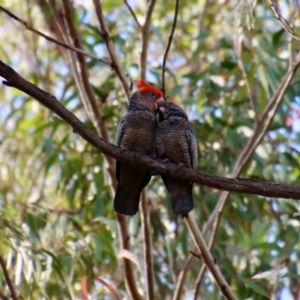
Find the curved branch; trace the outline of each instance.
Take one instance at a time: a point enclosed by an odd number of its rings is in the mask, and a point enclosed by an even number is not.
[[[8,86],[14,87],[22,91],[36,99],[42,104],[54,112],[70,125],[81,137],[101,152],[119,161],[135,166],[147,168],[151,170],[153,175],[161,174],[166,175],[200,184],[209,187],[226,191],[251,194],[269,197],[285,198],[290,199],[300,199],[300,186],[296,186],[281,184],[270,183],[256,180],[237,178],[227,178],[213,175],[198,171],[188,168],[182,167],[178,169],[178,166],[170,162],[164,163],[160,160],[151,158],[141,154],[124,150],[116,146],[109,143],[90,130],[73,114],[68,110],[52,95],[42,90],[26,80],[17,73],[10,67],[0,61],[0,76],[7,80],[2,83]]]
[[[168,53],[170,49],[172,41],[176,26],[179,9],[179,0],[176,0],[176,4],[175,9],[173,23],[171,32],[169,38],[166,50],[163,57],[162,72],[162,87],[161,89],[166,101],[165,90],[165,74],[166,64]]]

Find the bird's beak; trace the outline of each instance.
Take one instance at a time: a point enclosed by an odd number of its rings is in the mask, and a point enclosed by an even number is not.
[[[163,97],[161,97],[157,99],[156,100],[157,103],[161,103],[165,101]]]
[[[167,114],[167,109],[165,107],[159,106],[159,108],[158,109],[161,114],[162,114],[164,119],[168,119],[169,117],[168,112]]]

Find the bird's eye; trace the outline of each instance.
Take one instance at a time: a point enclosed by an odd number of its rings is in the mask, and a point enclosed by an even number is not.
[[[154,98],[156,98],[156,93],[152,92],[154,93],[151,93],[152,98],[156,99]]]

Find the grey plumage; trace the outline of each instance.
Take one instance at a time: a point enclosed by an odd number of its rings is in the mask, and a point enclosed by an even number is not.
[[[154,156],[155,152],[154,141],[154,136],[157,125],[155,97],[155,93],[141,95],[139,100],[139,93],[135,92],[132,97],[129,104],[128,113],[124,116],[119,125],[116,140],[116,145],[125,149],[150,156]],[[141,190],[149,183],[151,176],[149,171],[116,161],[116,174],[118,185],[114,201],[114,208],[117,213],[131,216],[136,214],[138,210]]]
[[[187,117],[184,111],[179,106],[169,102],[160,102],[158,110],[159,114],[159,122],[156,134],[156,147],[157,155],[161,158],[170,160],[171,162],[195,169],[197,164],[198,156],[197,144],[194,133],[191,127],[189,126]],[[171,176],[162,176],[164,182],[170,194],[172,211],[176,214],[181,214],[184,218],[194,208],[192,192],[193,183],[170,177]]]

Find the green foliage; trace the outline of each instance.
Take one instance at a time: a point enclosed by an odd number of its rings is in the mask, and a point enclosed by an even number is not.
[[[5,258],[10,275],[18,293],[25,299],[78,299],[83,297],[82,279],[87,277],[92,299],[110,299],[108,289],[94,281],[97,276],[118,289],[119,295],[127,299],[119,252],[118,230],[112,203],[110,181],[102,155],[85,142],[57,116],[28,96],[12,88],[0,86],[0,254]],[[216,175],[229,176],[255,127],[256,119],[260,118],[289,67],[290,56],[295,57],[297,48],[294,44],[289,48],[287,35],[274,18],[270,9],[263,1],[254,2],[253,8],[244,3],[236,7],[233,1],[194,1],[181,1],[178,24],[167,63],[166,88],[170,100],[183,106],[188,114],[196,135],[200,153],[198,169]],[[299,295],[297,267],[300,255],[299,232],[300,221],[291,215],[299,209],[296,201],[232,193],[225,208],[213,253],[222,272],[239,299],[266,299],[274,291],[276,299],[283,299],[288,294]],[[66,51],[17,25],[0,11],[1,60],[15,68],[26,79],[53,94],[91,129],[95,131],[82,103],[67,57]],[[268,132],[240,177],[296,185],[300,183],[299,85],[295,84],[289,88]],[[171,299],[178,275],[194,245],[181,218],[172,214],[168,197],[160,178],[155,176],[149,184],[150,214],[157,299]],[[126,71],[135,82],[138,78],[138,67],[141,44],[140,32],[123,1],[102,1],[107,23],[119,57]],[[86,58],[92,87],[107,126],[110,141],[114,142],[117,125],[128,107],[116,74],[102,63]],[[158,0],[153,12],[149,47],[147,80],[161,86],[161,63],[173,20],[173,4]],[[103,39],[100,35],[94,10],[89,1],[74,1],[74,21],[86,51],[108,58]],[[22,6],[8,0],[4,5],[15,14],[33,23],[34,28],[53,34],[49,27],[49,11],[42,1],[31,0]],[[218,191],[195,185],[194,192],[195,206],[194,213],[199,226],[203,226],[213,211],[220,195]],[[127,220],[132,251],[142,266],[143,256],[141,218],[139,214]],[[190,299],[201,265],[201,261],[195,260],[185,280],[182,299]],[[200,289],[201,299],[223,299],[210,275],[206,274]],[[236,31],[243,34],[242,60],[254,102],[251,107],[248,89],[235,52]],[[255,274],[278,268],[284,273],[275,287],[268,280],[255,281],[251,279]],[[144,21],[146,4],[130,1],[139,20]],[[136,282],[145,298],[145,277],[134,264]],[[9,295],[3,275],[0,271],[0,291]]]

